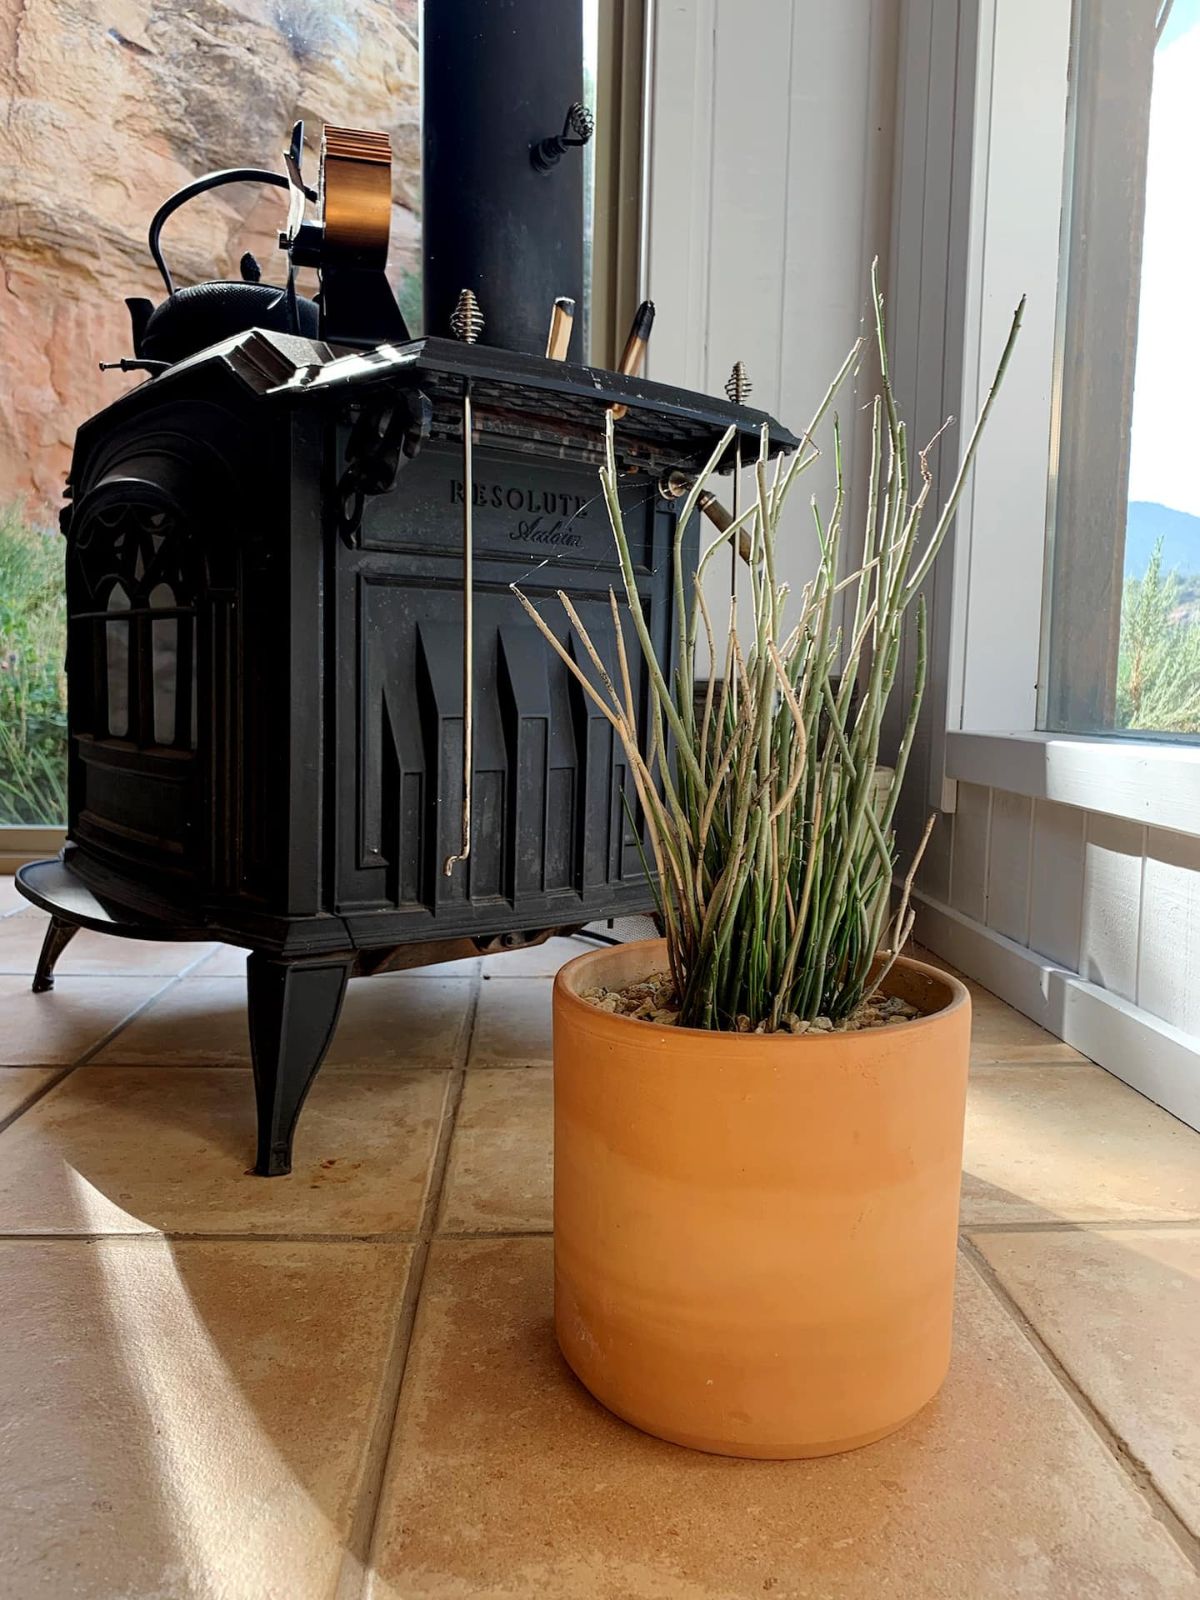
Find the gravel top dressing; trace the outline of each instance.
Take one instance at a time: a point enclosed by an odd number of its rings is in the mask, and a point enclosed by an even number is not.
[[[678,1017],[678,999],[669,972],[657,972],[617,990],[601,986],[582,992],[581,998],[601,1010],[621,1016],[667,1025],[675,1024]],[[915,1019],[921,1015],[917,1008],[900,998],[877,993],[865,1001],[852,1016],[835,1024],[829,1017],[819,1017],[806,1022],[792,1013],[785,1013],[778,1031],[799,1035],[808,1032],[845,1032],[882,1027],[898,1021]],[[737,1031],[743,1033],[765,1033],[769,1031],[765,1023],[753,1029],[747,1016],[738,1017]]]

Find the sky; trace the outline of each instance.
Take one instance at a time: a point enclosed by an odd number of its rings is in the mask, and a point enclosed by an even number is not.
[[[1200,517],[1200,393],[1197,386],[1200,358],[1200,160],[1200,0],[1176,0],[1156,53],[1152,103],[1130,468],[1129,500],[1156,502]]]

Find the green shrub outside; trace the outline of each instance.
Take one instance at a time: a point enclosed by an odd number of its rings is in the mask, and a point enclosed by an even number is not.
[[[57,532],[29,521],[19,504],[0,510],[0,825],[60,824],[66,819],[66,753],[65,602],[63,590],[63,541]]]

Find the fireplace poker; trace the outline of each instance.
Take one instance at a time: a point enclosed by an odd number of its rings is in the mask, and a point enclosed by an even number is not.
[[[559,297],[554,301],[545,354],[548,359],[559,361],[565,360],[568,352],[575,314],[575,301],[568,297]]]
[[[725,386],[727,396],[733,404],[744,405],[753,389],[744,361],[736,360]],[[733,487],[733,521],[740,515],[741,506],[742,450],[740,429],[736,436]],[[736,605],[738,566],[738,551],[734,550],[731,554],[730,595],[732,604]]]
[[[462,582],[463,586],[463,749],[461,837],[458,851],[447,856],[443,865],[443,874],[450,878],[457,863],[466,861],[470,855],[473,758],[473,708],[474,686],[473,638],[473,425],[470,377],[464,379],[462,406],[463,506]],[[462,289],[450,320],[451,330],[455,337],[467,344],[475,343],[483,327],[484,319],[476,298],[470,289]]]
[[[641,370],[655,317],[655,304],[647,299],[640,304],[635,314],[617,370],[623,375],[635,375]],[[622,404],[615,404],[611,409],[615,421],[626,415],[627,407]]]

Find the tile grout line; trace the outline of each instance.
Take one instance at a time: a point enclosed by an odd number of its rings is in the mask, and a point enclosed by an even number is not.
[[[30,1096],[4,1117],[0,1117],[0,1135],[6,1130],[68,1077],[76,1069],[73,1063],[58,1068],[55,1076],[39,1088],[32,1090]],[[6,1067],[2,1070],[20,1070]]]
[[[991,1264],[969,1238],[959,1240],[962,1252],[1014,1324],[1041,1360],[1147,1507],[1189,1564],[1200,1572],[1200,1539],[1187,1525],[1166,1499],[1154,1480],[1150,1470],[1109,1422],[1097,1405],[1075,1379],[1008,1290]]]
[[[0,1227],[0,1244],[13,1245],[98,1245],[109,1240],[130,1245],[162,1243],[166,1245],[418,1245],[423,1242],[418,1229],[396,1229],[380,1234],[236,1234],[229,1232],[186,1232],[180,1229],[129,1229],[124,1232],[81,1232],[77,1234],[62,1234],[48,1230],[28,1229],[18,1232]],[[461,1245],[465,1243],[490,1243],[501,1238],[551,1238],[555,1229],[548,1227],[491,1227],[487,1229],[437,1229],[434,1236]]]
[[[189,1057],[151,1061],[129,1059],[94,1063],[102,1070],[125,1070],[155,1072],[178,1071],[192,1072],[213,1071],[245,1074],[252,1071],[251,1058],[239,1060],[207,1060]],[[325,1062],[319,1069],[323,1077],[356,1074],[373,1074],[391,1076],[453,1071],[447,1068],[444,1060],[433,1056],[411,1058],[402,1065],[384,1063],[372,1064],[368,1061],[343,1064]],[[73,1065],[94,1064],[82,1061]]]
[[[365,1600],[371,1580],[372,1551],[395,1434],[395,1429],[429,1255],[440,1211],[443,1190],[477,1022],[483,978],[476,976],[458,1064],[448,1075],[445,1100],[418,1229],[412,1244],[412,1256],[376,1407],[375,1418],[366,1451],[357,1507],[346,1542],[334,1592],[335,1600]]]
[[[147,1228],[141,1230],[60,1232],[30,1230],[21,1232],[0,1230],[0,1242],[48,1244],[62,1243],[89,1244],[112,1241],[136,1245],[145,1243],[188,1244],[235,1244],[262,1245],[266,1244],[343,1245],[394,1245],[413,1244],[417,1236],[411,1231],[398,1230],[369,1234],[352,1234],[288,1232],[257,1232],[185,1231]]]
[[[79,1068],[87,1064],[128,1026],[170,989],[179,983],[190,971],[193,963],[179,973],[167,977],[165,982],[64,1068],[52,1079],[7,1117],[0,1119],[0,1134],[60,1085]],[[50,989],[47,996],[52,999],[55,990]]]
[[[1039,1235],[1061,1233],[1101,1233],[1179,1231],[1196,1231],[1200,1224],[1200,1216],[1182,1218],[1174,1216],[1167,1218],[1100,1219],[1093,1220],[1064,1218],[1051,1220],[976,1222],[960,1224],[960,1236],[969,1239],[972,1235],[983,1234],[1003,1236],[1025,1234]]]
[[[389,1230],[372,1233],[255,1232],[239,1231],[159,1229],[62,1232],[47,1230],[10,1230],[0,1227],[0,1241],[7,1243],[93,1243],[110,1239],[138,1244],[143,1242],[192,1243],[243,1243],[247,1244],[290,1243],[325,1245],[364,1244],[380,1245],[415,1244],[421,1242],[420,1230]],[[962,1224],[958,1231],[963,1243],[981,1235],[1001,1237],[1025,1235],[1040,1236],[1060,1234],[1190,1232],[1200,1231],[1200,1216],[1192,1218],[1148,1218],[1129,1220],[1073,1220],[1014,1222],[975,1222]],[[436,1239],[457,1242],[481,1242],[552,1237],[550,1225],[539,1227],[436,1229]],[[456,1070],[447,1072],[448,1081],[456,1075]]]

